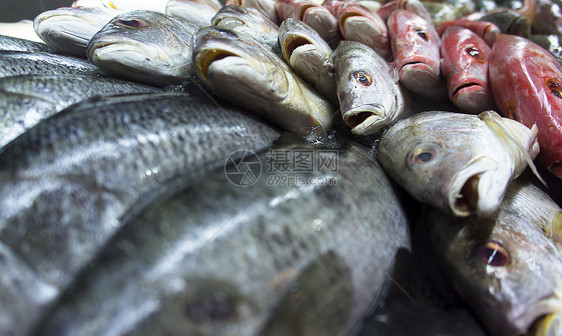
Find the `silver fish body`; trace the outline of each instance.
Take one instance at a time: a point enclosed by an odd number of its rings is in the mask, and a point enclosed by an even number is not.
[[[193,75],[191,59],[192,38],[198,27],[186,21],[157,12],[142,10],[138,10],[118,15],[92,37],[87,48],[88,58],[101,69],[105,72],[114,76],[150,85],[163,86],[174,84],[180,84],[185,80]]]
[[[506,118],[501,118],[496,112],[488,111],[477,115],[432,111],[417,114],[402,120],[395,124],[382,135],[378,148],[377,158],[387,173],[416,199],[457,216],[467,216],[471,215],[488,216],[494,213],[500,205],[509,182],[521,174],[527,166],[527,158],[534,159],[539,151],[536,126],[532,129]]]
[[[103,76],[103,72],[99,69],[91,62],[77,57],[61,55],[53,53],[47,53],[20,51],[9,51],[5,50],[0,52],[0,77],[5,77],[17,75],[26,75],[30,74],[43,75],[74,75],[97,76]]]
[[[36,16],[34,20],[34,29],[37,34],[43,41],[57,50],[64,53],[85,58],[87,57],[86,48],[91,38],[113,18],[123,12],[110,8],[65,7],[43,12]]]
[[[344,122],[351,127],[354,134],[365,135],[375,133],[404,116],[405,112],[405,101],[394,69],[378,54],[371,48],[361,43],[352,41],[341,41],[334,53],[335,72],[337,92],[340,108]]]
[[[147,193],[158,184],[179,173],[195,179],[199,174],[213,167],[222,165],[229,154],[243,147],[255,151],[268,147],[280,133],[223,102],[219,105],[195,90],[189,94],[166,93],[123,96],[86,101],[75,105],[40,123],[4,147],[0,153],[0,260],[3,271],[0,275],[0,335],[25,335],[42,317],[82,268],[93,259],[97,252],[121,225],[119,219],[143,194]]]
[[[562,257],[559,243],[552,239],[550,232],[559,231],[562,220],[562,209],[549,197],[530,182],[518,179],[511,183],[499,211],[489,218],[483,219],[474,217],[458,218],[445,215],[436,209],[429,209],[423,223],[439,259],[459,294],[469,305],[489,332],[494,335],[514,335],[525,334],[536,320],[542,321],[544,315],[555,314],[559,319],[562,306]],[[550,328],[561,328],[559,324]],[[551,333],[559,335],[561,330]]]
[[[107,77],[73,76],[41,75],[20,75],[0,78],[0,148],[42,120],[73,104],[83,100],[97,96],[106,96],[135,93],[154,93],[163,91],[158,88]]]
[[[284,60],[290,65],[292,69],[315,88],[320,93],[336,107],[338,104],[334,71],[333,52],[329,45],[323,40],[317,32],[303,22],[292,18],[288,18],[279,26],[279,42]]]
[[[20,51],[35,52],[52,53],[56,51],[53,48],[43,43],[15,37],[0,34],[0,51]]]
[[[287,130],[303,135],[307,135],[319,129],[327,129],[331,126],[334,115],[334,108],[307,83],[294,73],[284,61],[268,49],[251,38],[227,29],[213,26],[201,28],[196,34],[194,40],[193,61],[196,74],[215,94],[251,111]]]
[[[217,0],[168,0],[166,7],[166,14],[175,17],[177,17],[192,23],[200,27],[206,26],[211,24],[211,20],[216,13],[222,8],[222,4]]]
[[[267,168],[270,156],[274,166],[282,162],[266,150],[252,162],[261,161],[261,173],[253,185],[242,187],[228,182],[222,169],[209,173],[201,183],[158,198],[126,223],[125,229],[103,253],[97,264],[77,282],[72,292],[55,309],[41,329],[42,335],[156,335],[160,334],[237,335],[345,335],[363,314],[388,278],[388,271],[399,249],[410,249],[408,224],[401,204],[390,182],[376,163],[362,147],[351,145],[337,151],[337,172],[322,168],[317,171],[287,173],[286,177],[329,181],[334,183],[316,183],[274,184],[276,172]],[[278,153],[320,150],[301,141],[290,141],[271,148]]]

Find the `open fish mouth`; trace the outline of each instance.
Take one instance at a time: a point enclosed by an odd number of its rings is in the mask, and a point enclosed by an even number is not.
[[[284,48],[283,52],[287,55],[284,56],[288,59],[291,59],[291,55],[292,57],[294,51],[300,47],[306,46],[309,45],[313,45],[313,44],[310,40],[306,38],[301,35],[299,35],[292,33],[294,34],[289,34],[283,37],[283,44]]]
[[[559,294],[556,290],[555,294],[538,299],[536,302],[519,314],[509,318],[504,323],[500,330],[510,330],[515,328],[514,333],[520,332],[524,330],[533,329],[527,334],[531,336],[540,336],[559,335],[562,331],[562,303],[560,300]]]
[[[202,76],[204,81],[208,81],[208,73],[210,65],[214,62],[223,59],[227,57],[239,57],[241,56],[232,52],[220,49],[205,49],[200,51],[195,60],[194,60],[201,76]]]
[[[243,20],[230,16],[221,16],[223,17],[218,17],[214,19],[213,25],[229,29],[234,29],[241,26],[248,26]]]
[[[352,133],[360,135],[366,135],[375,133],[379,130],[384,127],[384,118],[386,114],[382,109],[380,105],[363,105],[347,111],[343,114],[343,118],[346,124],[352,128]]]

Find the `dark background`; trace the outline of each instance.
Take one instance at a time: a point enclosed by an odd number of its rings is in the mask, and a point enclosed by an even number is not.
[[[0,0],[0,22],[15,22],[24,19],[34,20],[35,16],[44,11],[61,7],[67,7],[71,5],[74,0]]]

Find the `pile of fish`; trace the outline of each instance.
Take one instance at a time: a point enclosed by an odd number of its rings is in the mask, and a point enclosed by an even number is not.
[[[555,45],[562,33],[562,17],[554,0],[526,0],[520,5],[469,0],[459,2],[300,0],[78,0],[70,7],[49,10],[28,21],[0,32],[0,335],[413,335],[410,323],[423,333],[451,335],[562,335],[562,65]]]

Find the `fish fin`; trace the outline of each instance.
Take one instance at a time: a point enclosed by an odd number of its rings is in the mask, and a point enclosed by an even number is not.
[[[504,136],[509,140],[523,153],[523,157],[533,173],[545,187],[548,187],[545,181],[540,175],[529,154],[529,149],[524,146],[513,134],[512,130],[501,122],[502,118],[498,113],[492,110],[482,112],[477,116],[482,120],[493,130],[497,133]],[[537,137],[538,133],[538,129],[535,123],[531,128],[531,132],[530,136],[532,144]]]

